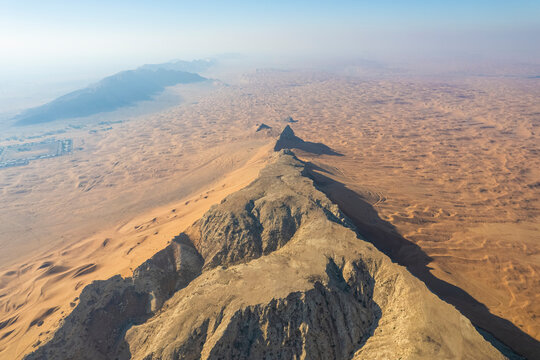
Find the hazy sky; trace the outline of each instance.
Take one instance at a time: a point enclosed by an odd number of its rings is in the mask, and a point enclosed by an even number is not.
[[[378,0],[366,1],[292,1],[228,1],[182,0],[170,1],[114,0],[102,1],[0,0],[0,82],[2,76],[34,75],[107,71],[178,58],[187,59],[223,53],[250,53],[274,59],[301,57],[337,58],[358,57],[381,59],[415,58],[445,56],[497,57],[537,63],[540,56],[540,0],[530,1],[515,0],[391,1]]]

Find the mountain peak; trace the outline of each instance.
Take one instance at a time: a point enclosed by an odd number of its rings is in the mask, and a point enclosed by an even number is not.
[[[342,156],[342,154],[336,152],[324,144],[306,141],[295,135],[293,130],[288,124],[282,131],[274,147],[274,151],[278,151],[284,149],[296,149],[318,155],[323,155]]]
[[[296,138],[295,134],[293,130],[290,126],[291,125],[286,125],[286,127],[285,127],[280,135],[280,139],[292,139]]]

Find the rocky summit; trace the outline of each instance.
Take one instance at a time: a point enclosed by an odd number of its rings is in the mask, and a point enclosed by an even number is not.
[[[480,335],[472,324],[453,307],[432,294],[423,283],[359,236],[352,224],[326,196],[318,190],[308,175],[304,164],[290,150],[281,150],[253,183],[215,205],[186,231],[173,239],[169,245],[137,268],[131,278],[114,277],[88,285],[82,292],[79,303],[65,320],[52,339],[27,356],[26,359],[393,359],[496,359],[505,358]],[[295,139],[291,128],[282,135],[283,140]]]
[[[258,127],[256,131],[257,132],[265,130],[269,130],[273,128],[272,127],[264,123],[261,123]]]

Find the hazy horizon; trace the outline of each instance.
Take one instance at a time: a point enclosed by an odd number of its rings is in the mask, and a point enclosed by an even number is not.
[[[293,2],[275,1],[270,4],[251,3],[246,1],[235,1],[224,4],[217,1],[208,1],[192,3],[163,1],[153,3],[118,1],[113,3],[104,1],[68,3],[61,1],[43,1],[30,0],[17,2],[1,1],[0,24],[1,74],[40,73],[41,69],[68,73],[89,67],[103,68],[109,71],[149,63],[165,62],[175,58],[190,59],[207,57],[222,53],[240,53],[276,61],[309,58],[332,60],[359,57],[391,62],[443,58],[448,56],[487,59],[495,57],[502,60],[525,62],[539,62],[540,48],[537,43],[540,33],[540,3],[533,1],[456,1],[449,3],[438,1],[409,1],[405,3],[386,1],[371,3],[364,1],[297,1]]]
[[[18,2],[1,1],[0,22],[0,97],[0,113],[12,112],[44,102],[64,93],[87,85],[112,74],[150,63],[161,63],[177,59],[219,58],[221,54],[238,54],[237,64],[257,66],[334,68],[363,59],[387,66],[425,71],[451,71],[479,69],[489,72],[485,64],[500,65],[521,64],[520,72],[526,75],[537,75],[540,51],[537,40],[540,36],[540,3],[532,1],[458,1],[450,3],[439,1],[378,2],[352,1],[329,2],[325,1],[277,1],[266,4],[235,1],[224,4],[217,1],[208,1],[193,3],[162,1],[149,4],[137,1],[66,3],[58,0],[41,2],[31,0]]]

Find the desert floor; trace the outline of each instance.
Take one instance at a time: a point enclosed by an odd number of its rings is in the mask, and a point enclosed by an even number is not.
[[[230,86],[215,84],[211,90],[197,92],[187,103],[152,115],[141,116],[97,131],[73,130],[61,135],[73,139],[75,150],[70,156],[33,161],[27,166],[0,170],[0,357],[18,358],[49,338],[59,322],[71,311],[84,284],[118,274],[125,276],[226,195],[248,184],[267,160],[276,136],[286,124],[282,119],[289,115],[299,122],[291,124],[297,135],[308,141],[324,143],[340,155],[315,154],[298,150],[299,157],[313,163],[313,178],[376,246],[425,282],[439,296],[456,307],[480,326],[516,349],[534,349],[540,338],[540,275],[540,83],[538,79],[499,77],[349,77],[307,72],[259,71]],[[262,121],[272,127],[271,131],[254,132]]]

